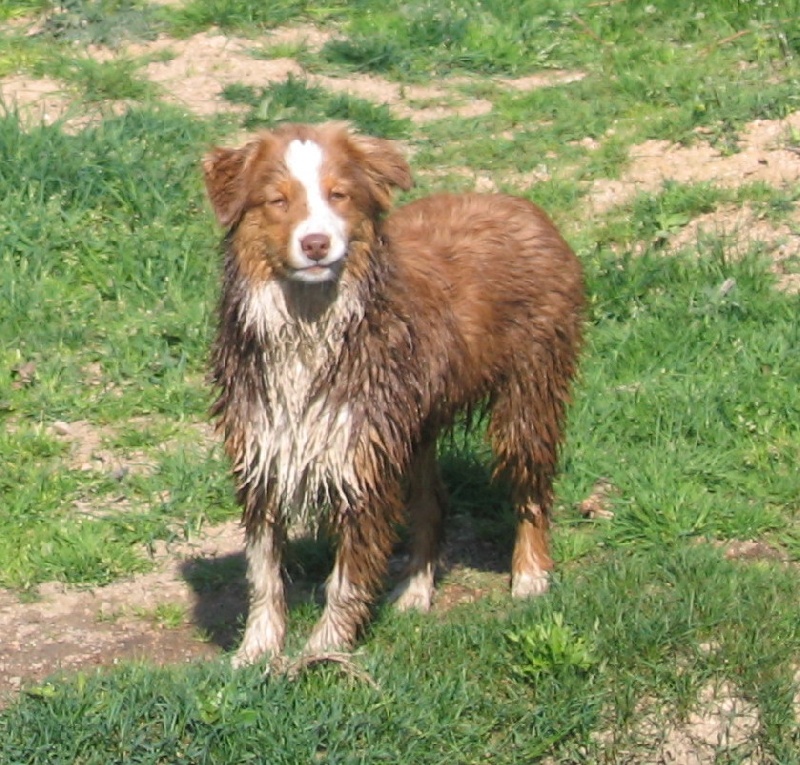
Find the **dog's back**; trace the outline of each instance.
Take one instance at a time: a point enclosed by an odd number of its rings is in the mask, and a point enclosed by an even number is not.
[[[466,406],[495,389],[512,369],[535,375],[545,357],[556,356],[565,384],[571,376],[580,338],[583,298],[582,268],[574,254],[542,210],[526,200],[506,195],[440,194],[419,200],[391,212],[384,229],[390,262],[395,270],[393,298],[407,303],[409,320],[417,327],[418,341],[430,347],[417,350],[428,355],[432,371],[445,364],[455,367],[456,375],[443,374],[449,378],[448,398]]]

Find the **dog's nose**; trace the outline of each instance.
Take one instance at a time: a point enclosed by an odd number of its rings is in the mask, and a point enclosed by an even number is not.
[[[320,261],[327,256],[330,248],[330,237],[324,234],[315,233],[304,236],[301,240],[300,244],[304,255],[313,261]]]

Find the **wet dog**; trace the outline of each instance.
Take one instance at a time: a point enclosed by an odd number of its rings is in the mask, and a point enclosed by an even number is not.
[[[214,412],[233,466],[246,532],[247,573],[251,594],[246,630],[234,663],[243,664],[280,653],[284,644],[287,608],[281,556],[288,522],[324,518],[337,537],[336,563],[326,586],[326,606],[305,647],[310,652],[350,647],[367,618],[390,554],[396,524],[407,516],[413,528],[408,576],[393,594],[399,608],[429,609],[446,499],[436,464],[436,438],[463,411],[486,410],[497,475],[509,483],[518,522],[511,567],[511,594],[521,598],[545,592],[552,564],[548,542],[553,480],[580,339],[583,290],[581,268],[574,254],[542,210],[524,199],[503,195],[438,195],[416,201],[388,214],[394,190],[411,188],[411,170],[396,145],[331,123],[317,126],[284,125],[237,149],[215,148],[204,160],[205,181],[212,207],[225,230],[225,261],[218,336],[213,350]]]

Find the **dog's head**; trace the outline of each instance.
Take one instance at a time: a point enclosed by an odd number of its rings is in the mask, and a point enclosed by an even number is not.
[[[329,282],[338,278],[350,258],[364,257],[374,242],[376,221],[390,206],[394,188],[409,189],[412,183],[410,168],[394,144],[386,140],[358,135],[339,122],[315,126],[288,124],[260,135],[257,139],[238,149],[215,148],[203,162],[207,192],[218,219],[234,238],[234,250],[245,273],[258,282],[277,277],[303,282]]]

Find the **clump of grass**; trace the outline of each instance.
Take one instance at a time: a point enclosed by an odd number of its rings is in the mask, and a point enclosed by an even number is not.
[[[252,110],[245,120],[245,125],[249,128],[272,125],[284,121],[310,122],[333,119],[350,121],[363,132],[387,138],[401,138],[408,134],[410,124],[408,120],[395,118],[388,107],[350,96],[333,94],[317,86],[310,85],[303,79],[290,77],[286,80],[261,88],[238,85],[227,86],[223,91],[223,96],[231,102],[250,106]]]
[[[74,59],[61,56],[59,59],[43,61],[35,68],[37,72],[60,79],[77,90],[85,101],[100,102],[110,100],[135,100],[142,101],[154,98],[157,91],[156,87],[147,81],[137,76],[138,65],[129,59],[118,59],[106,62],[99,62],[89,58]]]
[[[0,21],[36,14],[42,13],[50,9],[53,6],[51,0],[6,0],[0,8]]]
[[[143,609],[136,614],[143,618],[148,619],[161,629],[175,629],[179,628],[185,624],[187,620],[187,615],[185,607],[181,604],[169,603],[162,603],[149,610]]]
[[[605,246],[612,245],[620,248],[661,249],[666,245],[671,236],[678,232],[694,218],[715,209],[722,203],[734,199],[734,193],[710,183],[686,184],[666,182],[659,193],[638,195],[633,201],[614,210],[603,223],[597,234],[598,244]]]
[[[153,40],[164,26],[158,21],[158,14],[153,5],[139,0],[60,0],[57,6],[45,19],[38,34],[45,39],[61,42],[102,45],[117,47],[125,41],[130,39]]]
[[[43,46],[30,38],[23,38],[0,32],[0,76],[4,77],[20,71],[30,71],[35,69],[48,59],[48,52]],[[14,103],[0,103],[0,114],[13,109]]]
[[[512,671],[534,683],[546,676],[554,676],[560,680],[571,675],[583,676],[597,665],[598,661],[588,640],[565,623],[563,612],[552,614],[552,621],[540,622],[520,631],[509,631],[506,636],[512,648],[513,656],[511,663]]]
[[[168,22],[170,33],[177,36],[188,36],[215,26],[228,31],[238,31],[250,34],[257,31],[276,27],[283,24],[300,21],[325,21],[339,16],[347,6],[342,0],[333,0],[322,5],[304,0],[278,0],[274,2],[264,3],[257,0],[192,0],[178,7],[166,10],[164,15]]]

